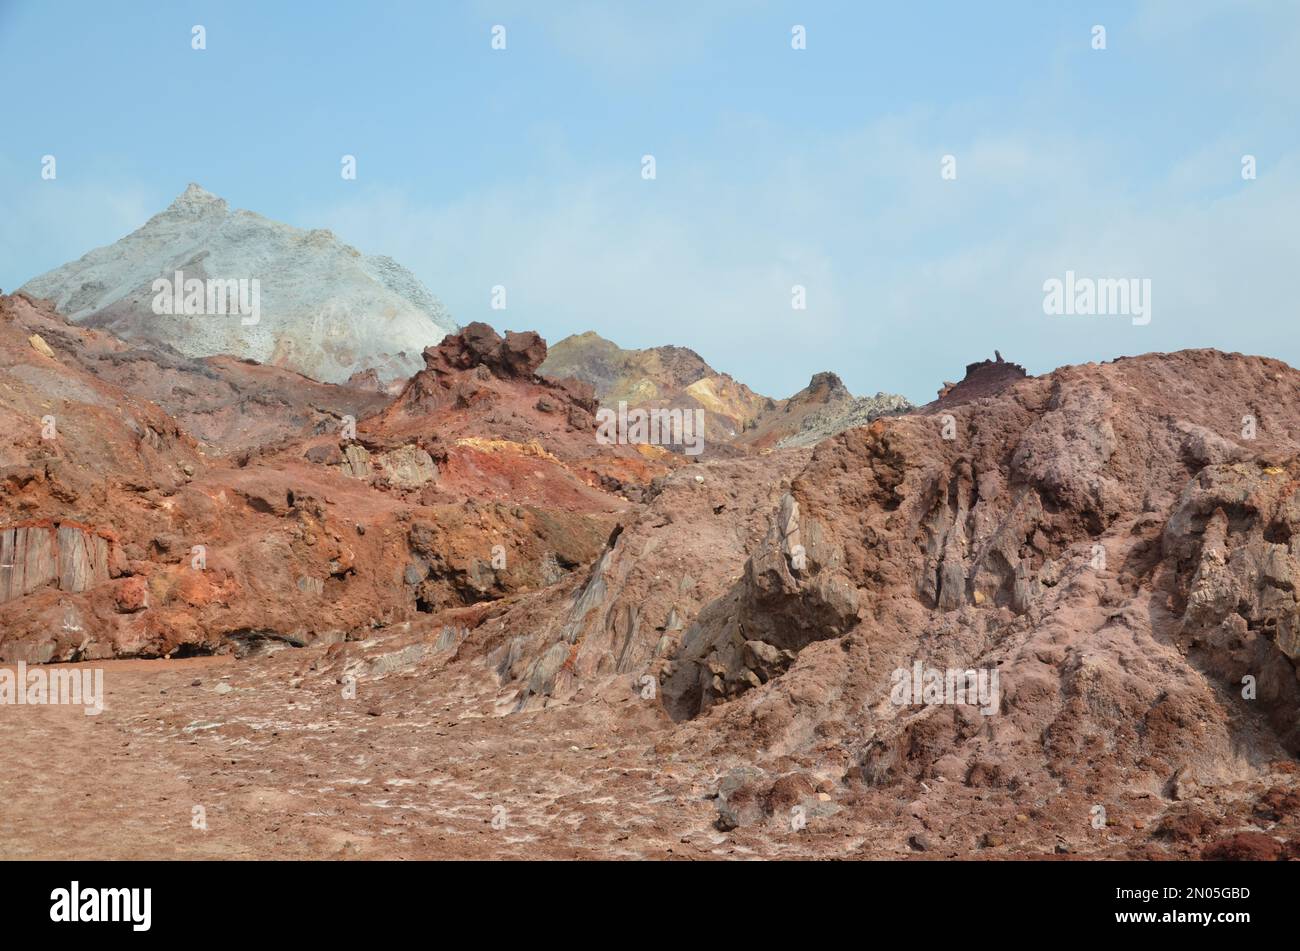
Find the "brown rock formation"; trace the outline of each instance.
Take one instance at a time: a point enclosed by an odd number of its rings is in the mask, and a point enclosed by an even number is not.
[[[114,837],[95,840],[106,857],[175,854],[443,856],[827,856],[1296,858],[1300,828],[1299,650],[1300,372],[1276,361],[1200,349],[1064,368],[1036,378],[999,359],[977,364],[937,402],[825,437],[813,447],[734,452],[700,462],[594,439],[591,392],[541,377],[542,341],[474,325],[435,348],[396,398],[213,361],[203,370],[65,323],[29,300],[0,299],[0,520],[0,662],[164,658],[115,664],[104,728],[0,716],[0,745],[23,763],[57,740],[84,773],[107,735],[149,755],[117,759],[56,806],[0,775],[0,802],[23,819],[21,835],[0,831],[0,851],[62,855],[81,847],[48,832],[69,800],[89,828],[114,815]],[[154,375],[195,384],[183,398],[186,419],[213,420],[255,393],[276,404],[245,437],[200,438],[130,381]],[[166,801],[220,803],[222,832],[181,842],[138,791],[166,784]],[[524,835],[485,835],[492,805],[502,805]],[[822,377],[811,390],[834,400],[834,381]],[[975,695],[949,692],[969,670]],[[38,331],[54,356],[39,354],[27,340]]]

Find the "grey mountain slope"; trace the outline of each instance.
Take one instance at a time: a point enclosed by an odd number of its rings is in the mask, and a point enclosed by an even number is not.
[[[167,345],[192,358],[224,353],[286,367],[325,382],[341,382],[356,371],[374,368],[385,378],[409,375],[422,367],[421,352],[458,328],[441,303],[411,273],[389,257],[363,255],[324,229],[302,230],[244,210],[232,210],[226,201],[192,184],[171,205],[128,236],[27,282],[20,290],[49,300],[72,321],[105,328],[126,339]],[[154,313],[154,280],[173,277],[180,270],[186,279],[257,279],[260,284],[260,320],[248,326],[237,315],[171,315]]]

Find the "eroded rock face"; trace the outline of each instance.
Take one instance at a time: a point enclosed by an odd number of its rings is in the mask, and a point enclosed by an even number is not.
[[[662,832],[658,856],[695,834],[718,854],[993,854],[1286,854],[1260,840],[1229,839],[1248,826],[1276,842],[1300,832],[1296,793],[1296,485],[1300,483],[1300,373],[1274,361],[1197,350],[1073,368],[1032,379],[994,364],[932,405],[849,429],[812,447],[684,463],[640,448],[597,444],[589,406],[575,389],[535,375],[536,343],[475,328],[438,349],[397,398],[350,422],[317,385],[261,390],[290,400],[275,417],[309,425],[234,453],[211,452],[161,407],[91,370],[111,348],[94,332],[0,297],[0,452],[0,551],[23,568],[0,605],[0,662],[234,653],[235,681],[182,700],[174,728],[220,720],[210,740],[194,735],[207,783],[229,775],[231,742],[255,744],[257,764],[297,770],[320,749],[300,745],[323,708],[340,730],[325,750],[335,771],[364,755],[404,770],[415,748],[460,769],[456,798],[546,783],[587,819],[581,832],[620,850],[628,812]],[[155,731],[159,692],[135,688],[116,729]],[[943,697],[944,672],[982,676],[989,695]],[[940,673],[938,694],[899,695],[905,678]],[[427,770],[417,796],[395,785],[393,800],[414,807],[438,788]],[[339,707],[339,685],[360,678],[364,708]],[[554,798],[542,797],[537,834],[549,833]],[[36,352],[27,340],[38,329],[54,356]],[[291,730],[252,728],[299,716]],[[519,848],[496,836],[487,851]]]
[[[111,538],[88,527],[70,523],[60,524],[37,522],[0,528],[0,601],[8,601],[49,585],[70,593],[82,592],[107,582],[110,576],[110,554]]]
[[[1209,465],[1189,482],[1163,534],[1162,544],[1176,577],[1176,603],[1183,606],[1180,635],[1197,659],[1227,682],[1241,685],[1243,693],[1268,712],[1272,723],[1292,749],[1300,749],[1300,724],[1295,715],[1300,706],[1300,684],[1295,673],[1300,665],[1300,534],[1300,459],[1293,458],[1278,466],[1259,461]]]
[[[841,637],[858,624],[863,595],[842,571],[843,553],[831,543],[819,522],[801,520],[798,502],[788,493],[783,495],[769,530],[758,550],[748,559],[742,579],[723,601],[707,606],[684,636],[681,648],[663,685],[665,708],[677,719],[695,716],[713,704],[768,682],[785,671],[804,647],[813,642]]]
[[[599,555],[612,523],[603,519],[526,507],[498,505],[447,505],[430,508],[411,521],[407,536],[411,559],[404,570],[403,580],[413,588],[418,609],[429,612],[487,601],[554,584],[569,573],[587,565]]]
[[[426,408],[409,398],[391,415],[389,399],[241,362],[202,364],[123,344],[104,333],[72,325],[28,298],[0,297],[0,424],[13,438],[0,444],[0,662],[61,660],[245,651],[249,644],[310,645],[359,638],[445,610],[492,602],[561,581],[596,557],[628,500],[600,488],[599,472],[618,472],[630,492],[666,469],[625,446],[605,455],[592,435],[590,411],[569,390],[533,376],[545,346],[535,335],[472,331],[462,339],[469,369],[419,375],[442,395]],[[250,416],[250,432],[220,445],[196,440],[152,401],[117,385],[153,376],[193,383],[184,399],[192,418],[211,420],[207,410],[227,411],[247,381],[258,384],[244,394],[278,420],[272,429]],[[430,526],[429,544],[412,546],[414,524]],[[27,340],[38,329],[54,357],[34,350]],[[544,395],[550,401],[548,413],[534,408]]]
[[[788,479],[803,456],[793,454],[772,461],[738,460],[678,470],[658,484],[644,516],[617,528],[594,564],[554,588],[555,597],[543,606],[532,602],[502,616],[507,629],[520,631],[521,639],[495,645],[487,659],[505,683],[520,682],[519,708],[531,710],[555,699],[569,699],[580,685],[615,678],[628,689],[645,690],[644,677],[657,685],[671,674],[670,660],[680,651],[687,619],[697,617],[738,580],[745,569],[745,548],[766,533],[771,511],[780,503],[782,474]]]
[[[664,712],[675,722],[674,749],[769,769],[794,761],[831,769],[848,788],[910,796],[915,810],[945,817],[916,841],[933,848],[935,827],[959,836],[973,813],[985,827],[960,849],[1016,849],[1031,841],[996,801],[1053,802],[1040,817],[1069,824],[1100,802],[1136,789],[1166,803],[1252,777],[1256,762],[1297,752],[1295,499],[1300,420],[1280,416],[1300,375],[1273,361],[1195,351],[1063,370],[1037,380],[993,364],[971,375],[982,393],[953,394],[918,412],[885,418],[822,442],[796,465],[751,472],[766,488],[737,494],[726,464],[715,462],[677,472],[612,542],[582,582],[549,589],[527,605],[528,626],[507,611],[484,659],[524,710],[600,697],[643,696],[647,677]],[[982,672],[996,685],[988,698],[953,703],[895,700],[896,673],[914,668]],[[741,829],[771,820],[744,783],[719,799],[720,827]],[[723,511],[749,526],[728,545],[708,533],[707,557],[694,557],[702,531]],[[1239,437],[1240,407],[1268,420],[1256,441]],[[1240,756],[1242,715],[1268,728],[1251,727],[1252,759]],[[1259,685],[1258,699],[1243,707],[1241,678],[1249,673]]]

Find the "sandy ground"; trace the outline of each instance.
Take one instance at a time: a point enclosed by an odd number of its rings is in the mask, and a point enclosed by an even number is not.
[[[340,687],[320,677],[301,684],[293,674],[321,650],[307,649],[240,661],[227,657],[100,663],[105,672],[105,710],[93,717],[74,707],[0,706],[0,743],[7,767],[0,775],[0,858],[413,858],[734,856],[741,853],[711,825],[716,815],[704,778],[656,765],[644,733],[610,739],[588,723],[592,712],[581,707],[502,717],[491,700],[437,692],[423,676],[407,675],[364,686],[356,700],[344,700]]]

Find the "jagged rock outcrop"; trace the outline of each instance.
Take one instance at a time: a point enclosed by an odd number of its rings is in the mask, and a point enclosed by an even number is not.
[[[976,362],[967,365],[963,379],[958,383],[944,382],[938,393],[938,402],[951,405],[993,395],[1003,390],[1008,386],[1028,376],[1027,372],[1021,365],[1005,361],[999,351],[995,351],[995,359]]]
[[[534,376],[546,346],[535,334],[496,335],[482,325],[452,341],[414,383],[448,396],[426,403],[326,385],[255,364],[189,364],[156,350],[130,350],[101,331],[71,325],[25,297],[0,297],[0,424],[13,438],[0,444],[0,661],[39,661],[242,651],[248,644],[329,644],[426,617],[431,612],[505,599],[559,581],[594,559],[628,500],[601,487],[604,472],[641,487],[669,469],[625,446],[605,453],[592,436],[591,413],[581,394]],[[127,352],[135,374],[178,372],[196,414],[252,380],[266,385],[253,393],[275,403],[279,439],[266,429],[244,450],[199,443],[153,402],[117,385]],[[410,543],[412,523],[429,526],[432,541],[422,547]],[[33,349],[28,339],[37,328],[54,356]],[[367,406],[393,413],[353,416]]]
[[[799,416],[797,432],[779,439],[776,444],[780,448],[814,445],[823,440],[846,430],[867,425],[878,417],[899,414],[914,408],[912,403],[901,395],[878,392],[875,396],[855,398],[844,389],[845,398],[826,400],[830,405],[806,411]],[[799,405],[803,400],[802,394],[796,394],[787,405]],[[816,382],[815,378],[808,389],[812,390]]]
[[[531,380],[548,355],[546,343],[534,332],[519,333],[508,331],[504,338],[483,322],[472,322],[459,333],[449,336],[439,346],[426,348],[424,355],[425,366],[436,374],[463,371],[482,366],[498,376]]]
[[[872,397],[855,398],[835,373],[822,372],[813,375],[808,386],[788,399],[772,403],[743,436],[742,443],[755,448],[789,448],[810,446],[845,430],[864,425],[881,416],[899,413],[912,408],[913,404],[903,396],[879,393]]]

